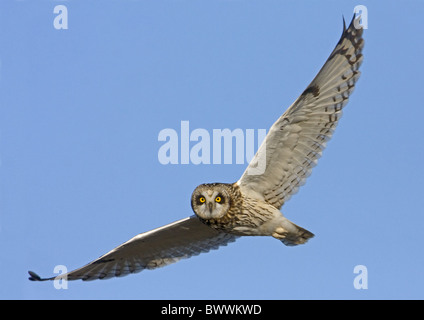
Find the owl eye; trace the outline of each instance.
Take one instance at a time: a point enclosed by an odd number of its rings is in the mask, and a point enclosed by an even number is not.
[[[220,203],[222,200],[223,199],[219,196],[218,195],[215,199],[216,202]]]
[[[199,199],[200,203],[205,203],[206,199],[204,197],[200,197]]]

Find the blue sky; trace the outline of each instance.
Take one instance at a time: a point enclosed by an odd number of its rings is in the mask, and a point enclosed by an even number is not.
[[[424,52],[422,15],[424,2],[420,1],[229,1],[0,1],[0,299],[386,299],[423,299],[424,265],[422,232],[423,140],[422,73]],[[243,238],[228,246],[157,270],[104,281],[70,282],[67,290],[56,290],[51,282],[35,283],[27,280],[27,270],[34,270],[42,276],[52,276],[55,265],[66,265],[70,270],[82,266],[137,234],[191,215],[190,196],[196,185],[206,182],[235,182],[248,164],[160,164],[157,153],[164,142],[158,141],[159,131],[169,128],[179,132],[182,121],[189,121],[190,131],[200,128],[212,133],[214,129],[268,129],[306,87],[326,60],[342,33],[342,15],[350,22],[355,5],[363,4],[369,9],[361,77],[332,139],[305,186],[283,206],[283,213],[295,223],[316,234],[305,246],[287,247],[272,238]],[[58,30],[53,26],[55,5],[65,5],[68,10],[68,30]],[[365,265],[368,272],[368,289],[357,290],[353,285],[356,265]]]

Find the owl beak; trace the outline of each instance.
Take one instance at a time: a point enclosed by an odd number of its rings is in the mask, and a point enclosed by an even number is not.
[[[209,203],[208,206],[210,214],[212,213],[213,205],[212,203]]]

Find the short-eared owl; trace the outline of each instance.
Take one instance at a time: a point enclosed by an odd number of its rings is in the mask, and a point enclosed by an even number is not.
[[[360,75],[359,68],[363,59],[361,52],[364,44],[361,28],[356,29],[359,19],[354,16],[348,28],[344,24],[342,36],[323,67],[306,89],[279,119],[271,127],[262,145],[242,176],[237,182],[230,184],[220,183],[202,184],[195,189],[191,198],[191,204],[195,215],[156,229],[138,235],[85,266],[60,276],[60,278],[90,280],[123,276],[132,273],[164,266],[175,262],[228,244],[240,236],[271,236],[291,246],[305,243],[313,234],[289,221],[280,211],[281,207],[303,184],[320,157],[327,142],[331,137],[351,93]],[[40,278],[36,273],[29,271],[31,281],[51,280],[56,278]],[[252,172],[262,163],[262,172]]]

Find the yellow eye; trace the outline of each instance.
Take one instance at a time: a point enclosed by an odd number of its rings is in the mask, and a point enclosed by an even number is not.
[[[204,197],[200,197],[199,200],[201,203],[205,203],[206,199]]]
[[[217,196],[215,199],[216,202],[220,203],[222,200],[220,196]]]

